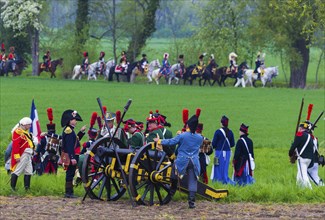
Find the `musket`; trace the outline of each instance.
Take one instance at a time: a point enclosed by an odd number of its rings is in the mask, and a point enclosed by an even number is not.
[[[312,125],[310,129],[311,130],[313,130],[315,127],[317,123],[322,116],[324,112],[323,110],[319,115],[315,121]]]
[[[304,104],[304,98],[302,98],[300,109],[299,116],[298,114],[298,119],[295,132],[294,136],[295,138],[296,134],[298,131],[299,123],[300,125],[301,116]]]

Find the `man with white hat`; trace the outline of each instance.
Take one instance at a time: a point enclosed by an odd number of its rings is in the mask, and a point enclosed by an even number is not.
[[[16,191],[16,184],[19,176],[24,172],[24,186],[27,191],[30,187],[30,183],[32,172],[33,174],[32,159],[33,150],[35,147],[33,140],[33,136],[29,132],[30,126],[31,128],[32,120],[28,117],[23,117],[19,122],[18,127],[14,131],[12,135],[12,142],[11,165],[11,172],[12,170],[11,179],[11,186],[12,190]]]

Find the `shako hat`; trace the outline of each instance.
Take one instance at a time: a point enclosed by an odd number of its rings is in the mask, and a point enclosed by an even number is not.
[[[78,112],[74,110],[69,109],[65,111],[64,111],[61,118],[61,126],[64,127],[70,122],[70,120],[76,119],[78,121],[83,121],[81,117],[78,113]]]
[[[158,120],[160,119],[154,115],[152,111],[149,112],[149,117],[146,118],[146,119],[148,123],[152,122],[156,123],[160,122]]]
[[[143,58],[147,56],[146,54],[142,54],[142,56]]]
[[[248,130],[249,126],[248,126],[243,123],[240,125],[240,129],[239,130],[246,134],[248,134]]]
[[[198,123],[198,119],[197,115],[193,115],[187,122],[187,124],[190,129],[191,133],[195,133],[195,132],[197,128]]]
[[[88,52],[84,52],[83,55],[85,57],[89,56],[88,55]]]
[[[183,53],[182,55],[181,53],[179,56],[179,59],[183,59],[184,57]]]
[[[52,108],[47,108],[47,115],[50,122],[50,123],[47,124],[47,128],[48,132],[52,132],[55,133],[55,123],[52,122],[54,118],[53,116],[53,112]]]
[[[124,125],[124,131],[128,131],[128,129],[132,127],[136,127],[136,121],[132,119],[127,119],[129,120],[123,121]]]

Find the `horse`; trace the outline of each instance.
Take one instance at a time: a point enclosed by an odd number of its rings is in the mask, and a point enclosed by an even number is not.
[[[268,67],[264,69],[264,74],[261,73],[261,75],[260,79],[262,83],[262,84],[264,88],[267,83],[268,82],[272,83],[272,79],[279,75],[278,74],[278,66],[274,67]],[[245,74],[247,78],[246,80],[246,84],[249,83],[250,83],[252,87],[256,87],[255,82],[257,79],[258,81],[258,74],[255,74],[253,69],[250,69],[246,70]]]
[[[98,67],[98,62],[95,62],[87,66],[87,71],[84,71],[82,70],[81,65],[75,65],[73,69],[72,78],[72,80],[74,80],[78,77],[79,81],[80,79],[81,81],[82,75],[86,75],[86,72],[87,72],[88,78],[88,80],[93,79],[97,80],[96,71],[97,65]]]
[[[148,83],[150,83],[154,80],[151,79],[154,79],[158,85],[159,83],[158,77],[159,73],[159,68],[160,70],[161,66],[159,62],[159,59],[156,59],[152,61],[148,64],[148,71],[147,73]],[[158,69],[156,69],[157,67]],[[158,83],[157,81],[158,79]]]
[[[105,80],[108,80],[110,70],[112,66],[115,66],[115,62],[113,58],[112,60],[109,60],[106,64],[105,66],[104,77]]]
[[[221,73],[221,77],[219,85],[221,86],[222,85],[226,86],[225,84],[225,80],[228,78],[233,78],[237,80],[237,72],[231,72],[227,71],[227,70],[228,67],[223,67],[222,66],[222,70],[224,70],[224,68],[227,68],[225,69],[226,71],[222,71]],[[242,68],[247,69],[249,68],[246,61],[242,62],[238,67],[237,70],[242,69]]]
[[[225,66],[218,68],[214,71],[213,72],[212,77],[213,83],[212,81],[212,86],[217,82],[220,87],[221,85],[221,77],[222,75],[226,75],[227,67],[228,66]]]
[[[47,70],[43,65],[44,65],[43,63],[39,63],[38,76],[39,76],[41,72],[46,71],[44,72],[49,72],[51,73],[51,77],[49,78],[56,78],[55,72],[58,65],[61,67],[63,66],[63,58],[58,58],[60,59],[53,60],[48,68]]]
[[[0,62],[0,76],[6,75],[7,77],[8,75],[9,74],[7,73],[12,72],[14,77],[15,76],[21,75],[23,68],[24,70],[27,66],[27,62],[21,57],[17,56],[16,58],[18,59],[9,61],[9,60],[5,62]]]
[[[168,84],[171,85],[172,81],[173,80],[175,79],[176,80],[176,84],[178,84],[181,77],[182,79],[183,75],[182,70],[183,69],[180,63],[177,63],[171,66],[170,74],[167,75],[166,78],[167,76],[166,81],[168,78]]]
[[[134,81],[140,70],[140,62],[138,61],[132,63],[127,65],[124,70],[123,72],[116,72],[116,67],[115,65],[110,68],[108,76],[108,81],[113,81],[113,74],[117,75],[116,76],[117,81],[120,82],[119,76],[126,76],[126,81],[129,82],[134,82]]]
[[[193,64],[185,68],[185,72],[183,76],[183,84],[185,85],[187,80],[188,82],[189,80],[189,82],[191,86],[193,82],[193,78],[194,79],[196,78],[196,74],[195,77],[192,76],[192,73],[195,68],[196,68],[196,64]]]

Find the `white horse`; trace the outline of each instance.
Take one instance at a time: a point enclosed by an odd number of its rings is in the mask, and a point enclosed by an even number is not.
[[[156,60],[151,61],[148,66],[148,74],[147,72],[148,83],[150,83],[154,80],[151,79],[154,79],[158,85],[159,83],[159,78],[158,80],[159,76],[158,77],[159,73],[159,70],[161,67],[158,59],[154,59]],[[154,69],[157,68],[159,69]]]
[[[96,63],[89,64],[87,69],[88,71],[88,80],[92,79],[97,80],[96,71],[97,65],[98,67],[98,62],[94,62]],[[76,65],[73,70],[72,79],[74,80],[78,77],[79,80],[81,80],[83,75],[86,75],[86,72],[82,70],[81,65]]]
[[[262,84],[264,88],[267,82],[268,82],[272,83],[272,79],[279,75],[278,70],[278,66],[274,67],[268,67],[264,69],[264,74],[261,74],[261,80]],[[246,81],[246,85],[247,83],[251,84],[252,88],[254,86],[254,82],[257,80],[258,76],[258,74],[255,74],[253,69],[249,69],[245,71],[245,74],[247,78]]]
[[[104,74],[104,79],[107,80],[108,79],[111,67],[115,65],[115,63],[114,59],[110,60],[106,63],[106,66]]]
[[[176,84],[180,83],[179,82],[179,78],[175,75],[177,75],[176,72],[179,73],[180,73],[181,69],[181,64],[179,63],[177,63],[173,65],[172,64],[170,74],[166,77],[168,77],[168,83],[170,86],[173,79],[177,80],[176,81]]]

